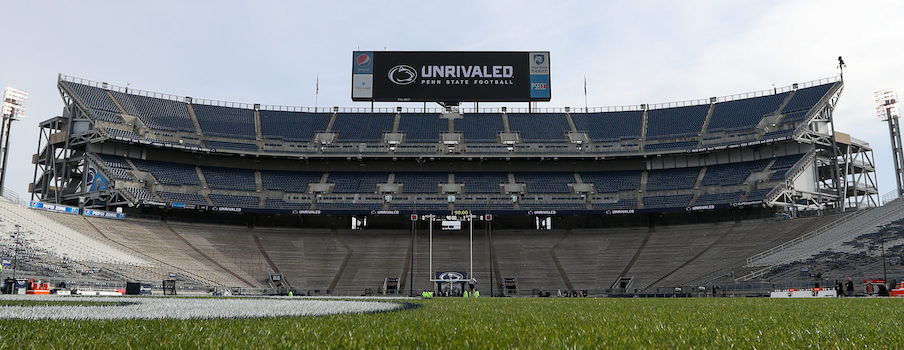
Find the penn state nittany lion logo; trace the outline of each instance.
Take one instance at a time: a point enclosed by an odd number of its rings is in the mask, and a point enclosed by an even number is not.
[[[398,65],[389,70],[388,76],[389,80],[398,85],[407,85],[412,83],[416,81],[417,77],[417,72],[413,67],[406,65]]]
[[[457,272],[445,272],[441,274],[440,274],[438,279],[440,280],[447,281],[459,281],[464,279],[464,277],[461,273]]]

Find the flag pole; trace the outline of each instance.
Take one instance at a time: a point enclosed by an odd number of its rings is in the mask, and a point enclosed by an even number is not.
[[[586,75],[584,75],[584,88],[585,106],[585,112],[589,112],[588,108],[587,89],[587,82]]]
[[[318,104],[319,90],[319,73],[316,77],[315,86],[315,114],[317,111]]]

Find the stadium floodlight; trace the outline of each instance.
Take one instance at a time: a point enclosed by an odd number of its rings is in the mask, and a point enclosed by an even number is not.
[[[17,120],[25,116],[26,108],[25,110],[24,104],[28,99],[28,92],[11,87],[6,87],[4,92],[3,115],[2,113],[3,118],[13,118]]]
[[[2,153],[2,168],[0,168],[0,192],[4,188],[9,146],[9,138],[12,121],[25,117],[26,111],[24,104],[28,99],[28,93],[22,90],[10,87],[6,87],[3,97],[2,120],[2,124],[0,124],[0,133],[2,149],[0,153]]]
[[[897,192],[898,196],[904,196],[904,149],[902,146],[899,123],[899,112],[897,104],[897,95],[894,90],[888,89],[875,92],[876,112],[876,116],[881,120],[887,122],[889,131],[895,170]]]

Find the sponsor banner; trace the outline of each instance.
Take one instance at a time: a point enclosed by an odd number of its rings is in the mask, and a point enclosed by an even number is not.
[[[556,215],[558,211],[554,210],[534,210],[532,211],[528,211],[528,215]]]
[[[449,102],[485,101],[510,102],[549,101],[549,52],[410,52],[388,51],[365,52],[355,51],[354,55],[352,100],[361,101]],[[534,76],[537,84],[533,89],[531,83]]]
[[[166,203],[157,201],[148,200],[144,200],[141,202],[143,205],[154,206],[162,207],[166,206]]]
[[[213,206],[209,208],[211,211],[222,212],[240,213],[244,210],[242,208],[234,207]]]
[[[606,209],[605,214],[610,215],[629,214],[633,214],[635,213],[635,209],[615,209],[613,210],[607,210]]]
[[[531,99],[551,99],[551,94],[549,84],[550,84],[548,75],[530,75],[531,88],[530,89]]]
[[[94,167],[89,167],[86,180],[89,188],[89,192],[102,191],[106,190],[109,186],[109,180]]]
[[[199,206],[194,204],[178,203],[173,203],[170,205],[174,208],[183,209],[199,209]]]
[[[295,215],[318,215],[322,214],[322,210],[313,210],[304,209],[300,210],[292,210],[292,214]]]
[[[70,214],[79,214],[79,210],[77,207],[73,207],[57,204],[45,203],[33,201],[29,205],[30,208],[39,209]]]
[[[435,279],[437,280],[453,282],[456,281],[463,281],[467,280],[468,276],[467,272],[463,271],[445,271],[443,272],[435,272]]]
[[[353,51],[353,74],[362,74],[373,75],[373,52]]]
[[[100,210],[90,209],[85,209],[83,213],[84,216],[89,216],[105,218],[124,219],[126,218],[126,214]]]
[[[706,210],[710,210],[715,209],[715,205],[698,205],[696,206],[691,206],[686,208],[686,211],[693,211]]]
[[[373,210],[375,211],[371,211],[371,215],[399,215],[400,213],[400,211],[396,210]]]
[[[544,75],[548,76],[550,74],[549,57],[549,52],[530,52],[529,55],[529,59],[530,75]]]
[[[373,96],[373,75],[367,74],[354,74],[353,79],[352,96],[353,100],[358,99],[370,100]]]

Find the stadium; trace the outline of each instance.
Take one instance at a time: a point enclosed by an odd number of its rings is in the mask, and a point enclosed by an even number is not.
[[[589,295],[662,295],[701,289],[757,294],[777,288],[805,287],[847,277],[876,278],[880,259],[869,255],[879,236],[877,226],[899,225],[902,208],[897,201],[878,207],[872,150],[867,143],[833,129],[832,112],[845,86],[841,79],[829,78],[762,91],[680,102],[618,107],[541,110],[511,108],[469,110],[452,104],[440,109],[393,109],[311,108],[235,103],[150,92],[62,75],[56,83],[65,106],[62,115],[42,122],[32,190],[35,205],[59,211],[75,208],[91,215],[60,214],[8,208],[8,214],[24,217],[49,216],[57,227],[46,227],[46,240],[58,241],[34,271],[56,279],[74,271],[91,271],[91,277],[155,284],[174,276],[182,286],[202,289],[214,287],[245,293],[288,292],[309,295],[417,294],[420,290],[444,290],[448,294],[475,287],[495,295],[526,296],[586,291]],[[799,276],[795,265],[810,260],[821,277]],[[54,259],[76,264],[69,272],[47,264]],[[851,264],[837,266],[839,257],[858,256]],[[888,251],[898,254],[901,246],[889,243]],[[79,243],[78,250],[63,244],[67,241]]]
[[[778,4],[699,3],[668,4],[470,3],[467,15],[416,2],[385,6],[316,3],[122,4],[9,4],[0,58],[0,83],[6,85],[0,129],[0,348],[112,347],[211,348],[889,348],[898,344],[904,280],[904,161],[894,89],[875,91],[899,85],[901,49],[890,45],[901,4],[863,5],[802,0]]]

